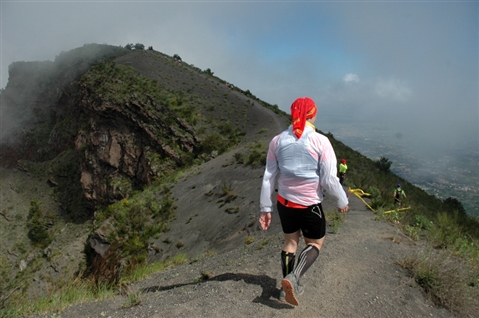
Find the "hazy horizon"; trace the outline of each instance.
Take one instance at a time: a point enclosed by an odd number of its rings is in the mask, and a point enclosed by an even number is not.
[[[342,135],[336,130],[354,126],[357,138],[370,139],[372,148],[376,139],[391,144],[404,155],[419,155],[431,166],[451,155],[461,159],[463,149],[470,150],[479,157],[479,2],[410,1],[350,1],[346,2],[300,1],[186,1],[101,1],[0,1],[1,28],[0,35],[0,87],[4,88],[8,80],[8,66],[14,61],[53,61],[60,53],[91,43],[120,46],[139,43],[171,56],[177,53],[187,63],[203,69],[209,68],[219,77],[288,112],[290,104],[299,96],[310,96],[318,105],[318,127],[330,125],[334,135]],[[6,123],[14,121],[0,109],[1,136],[5,133]]]
[[[52,60],[61,53],[90,43],[121,45],[141,43],[169,55],[178,54],[186,62],[202,69],[210,68],[217,76],[243,89],[248,89],[258,97],[286,111],[297,96],[311,96],[324,111],[331,111],[354,116],[356,121],[370,125],[379,120],[391,127],[393,135],[408,139],[414,150],[429,149],[436,152],[465,140],[472,140],[479,150],[479,61],[479,2],[452,2],[432,1],[410,2],[386,1],[377,2],[355,1],[346,2],[260,1],[191,1],[185,2],[151,1],[98,2],[82,1],[1,1],[1,88],[6,86],[9,65],[15,61],[33,61]]]
[[[468,214],[479,217],[479,203],[477,199],[479,192],[479,152],[465,142],[456,144],[452,148],[445,150],[439,155],[433,155],[427,149],[423,151],[408,151],[409,146],[406,139],[394,137],[387,125],[374,125],[369,126],[356,122],[338,120],[337,116],[327,116],[323,119],[319,118],[316,123],[317,128],[326,133],[332,133],[335,138],[370,159],[376,160],[383,156],[392,161],[391,171],[429,193],[443,200],[449,197],[457,198],[463,205]],[[356,164],[352,161],[348,161],[349,169],[354,169]],[[392,184],[391,189],[396,185]]]

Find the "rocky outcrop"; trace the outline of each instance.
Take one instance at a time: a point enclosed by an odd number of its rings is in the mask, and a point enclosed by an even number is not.
[[[10,80],[6,89],[2,94],[2,109],[4,113],[19,120],[6,124],[10,138],[1,141],[0,164],[5,167],[17,167],[19,159],[37,161],[52,160],[50,185],[58,185],[62,183],[60,179],[68,177],[68,181],[80,184],[88,207],[93,211],[100,205],[111,203],[128,196],[133,190],[142,188],[176,168],[183,166],[198,154],[199,142],[193,127],[175,114],[161,101],[151,95],[143,93],[131,85],[126,92],[118,93],[120,99],[113,101],[98,91],[97,86],[106,85],[105,80],[81,81],[82,77],[102,76],[101,72],[92,75],[88,73],[90,66],[103,63],[105,58],[121,54],[135,54],[130,51],[109,46],[91,45],[60,54],[54,62],[17,62],[10,67]],[[76,149],[76,155],[68,155],[69,159],[74,158],[80,167],[72,169],[71,161],[57,160],[59,154]],[[108,73],[106,82],[121,83],[120,79]],[[57,191],[65,191],[64,187],[58,186]],[[61,202],[68,209],[70,202]],[[61,197],[69,198],[67,193]]]
[[[83,85],[80,90],[82,98],[81,105],[86,117],[86,127],[79,131],[75,139],[75,148],[81,152],[81,175],[80,180],[86,199],[90,202],[92,207],[100,203],[110,203],[128,196],[133,190],[148,184],[153,180],[162,177],[165,173],[185,164],[183,153],[189,153],[194,154],[198,152],[198,139],[193,129],[185,121],[178,119],[171,121],[174,116],[167,108],[158,104],[152,99],[148,99],[148,104],[133,99],[121,104],[112,103],[102,99],[93,93],[88,86]]]
[[[68,52],[63,52],[52,62],[17,62],[10,67],[10,78],[6,89],[1,91],[1,110],[4,115],[0,120],[5,134],[0,141],[1,190],[0,211],[7,226],[3,227],[0,235],[7,254],[0,251],[0,260],[8,265],[0,277],[0,289],[13,287],[0,297],[0,306],[14,298],[24,301],[42,295],[58,282],[63,283],[83,273],[100,268],[109,256],[122,257],[129,253],[146,257],[149,249],[155,250],[155,255],[159,258],[159,249],[149,241],[150,237],[170,230],[168,223],[175,217],[176,199],[170,191],[170,184],[151,188],[143,192],[139,191],[146,185],[170,176],[178,168],[207,161],[244,139],[244,131],[250,131],[250,138],[257,139],[257,113],[251,113],[252,104],[211,76],[207,76],[185,63],[174,63],[170,57],[152,50],[135,52],[107,45],[88,45]],[[37,246],[28,237],[27,222],[31,199],[39,205],[48,221],[48,240]],[[127,220],[116,220],[114,214],[118,206],[129,207]],[[121,260],[113,257],[111,261],[115,270],[109,274],[111,279],[116,277]],[[14,286],[30,280],[30,285],[20,289]],[[104,208],[114,202],[118,202],[110,210]],[[99,266],[91,265],[96,261],[100,262]],[[131,220],[140,214],[140,219]],[[98,277],[106,277],[101,272]]]

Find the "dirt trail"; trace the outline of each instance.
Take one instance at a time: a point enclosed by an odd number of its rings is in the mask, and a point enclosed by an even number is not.
[[[446,310],[434,307],[414,284],[407,272],[395,264],[396,260],[419,248],[391,224],[373,220],[374,214],[366,209],[360,200],[351,195],[350,202],[351,209],[337,234],[332,234],[329,227],[326,241],[319,258],[302,279],[306,287],[305,293],[299,297],[300,305],[295,307],[276,301],[279,294],[281,272],[279,260],[279,254],[282,244],[282,235],[261,231],[256,226],[253,234],[257,239],[255,243],[239,247],[235,250],[202,259],[194,263],[173,267],[131,286],[132,293],[142,292],[140,305],[122,309],[129,301],[127,297],[119,296],[113,299],[74,306],[61,313],[61,317],[83,318],[88,317],[211,317],[215,318],[232,317],[438,317],[455,317]],[[201,273],[208,273],[212,277],[205,281],[200,281]],[[326,197],[325,208],[331,205]]]

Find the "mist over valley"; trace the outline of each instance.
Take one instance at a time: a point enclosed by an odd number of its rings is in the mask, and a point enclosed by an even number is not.
[[[335,137],[371,159],[376,160],[383,156],[393,161],[391,168],[393,172],[428,192],[443,200],[449,197],[457,198],[463,205],[467,213],[473,216],[479,217],[479,203],[478,199],[479,191],[479,153],[473,137],[468,141],[460,140],[452,147],[430,150],[427,146],[422,149],[415,146],[420,138],[424,144],[428,141],[420,136],[415,140],[403,137],[397,138],[397,132],[379,121],[371,123],[343,121],[342,117],[325,115],[323,119],[318,120],[318,129],[332,133]],[[349,168],[354,170],[355,162],[348,162]],[[395,184],[391,184],[391,196],[394,189]]]

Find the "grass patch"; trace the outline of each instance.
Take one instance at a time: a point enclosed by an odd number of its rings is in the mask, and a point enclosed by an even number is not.
[[[245,239],[245,244],[248,245],[249,245],[255,242],[255,238],[252,236],[247,236]]]
[[[138,305],[141,304],[142,301],[141,296],[144,294],[140,291],[135,291],[137,292],[132,292],[128,293],[127,298],[127,302],[124,304],[122,306],[123,309],[133,307]]]
[[[399,261],[398,264],[404,268],[409,269],[415,281],[421,286],[424,291],[435,303],[448,309],[453,313],[465,316],[475,316],[479,310],[479,286],[477,267],[475,271],[473,266],[466,261],[456,256],[451,251],[428,248]]]
[[[121,279],[121,283],[126,284],[142,280],[150,275],[155,273],[162,272],[165,268],[182,264],[188,262],[188,260],[185,254],[179,254],[164,261],[151,263],[144,265],[136,267]]]
[[[337,234],[339,231],[340,225],[343,223],[345,215],[336,211],[326,211],[325,214],[328,225],[332,228],[333,234]]]
[[[435,224],[421,216],[414,218],[415,226],[405,225],[406,233],[414,239],[417,232],[423,228],[426,232],[427,248],[397,262],[403,267],[410,270],[415,280],[437,305],[443,306],[454,313],[466,316],[479,312],[479,247],[478,240],[469,235],[460,224],[459,213],[439,213]]]
[[[82,279],[78,278],[66,284],[60,289],[33,302],[17,304],[0,310],[0,317],[11,318],[42,313],[53,315],[50,317],[60,317],[55,315],[65,309],[72,305],[89,302],[90,301],[107,299],[115,296],[120,292],[123,286],[143,279],[152,274],[163,271],[166,267],[182,264],[188,261],[186,255],[181,254],[164,261],[138,266],[127,273],[120,280],[120,284],[113,286],[110,284],[96,284],[93,279]],[[123,306],[124,308],[133,306],[141,303],[141,292],[135,292],[127,291],[127,301]]]
[[[264,167],[266,163],[267,147],[262,141],[257,141],[252,143],[247,144],[246,151],[242,152],[238,152],[234,154],[235,161],[239,164],[242,164],[250,166],[254,168]]]
[[[231,206],[233,207],[228,207],[225,211],[226,213],[231,214],[235,214],[239,212],[240,208],[239,206]]]
[[[232,184],[223,183],[220,195],[221,198],[224,198],[224,203],[229,203],[236,199],[239,196],[234,192],[234,188]]]
[[[22,317],[26,315],[30,315],[36,313],[49,313],[60,312],[68,307],[72,305],[95,300],[102,300],[116,295],[116,291],[105,285],[98,286],[90,281],[77,279],[58,290],[50,295],[44,296],[33,302],[22,303],[0,310],[0,317]]]

